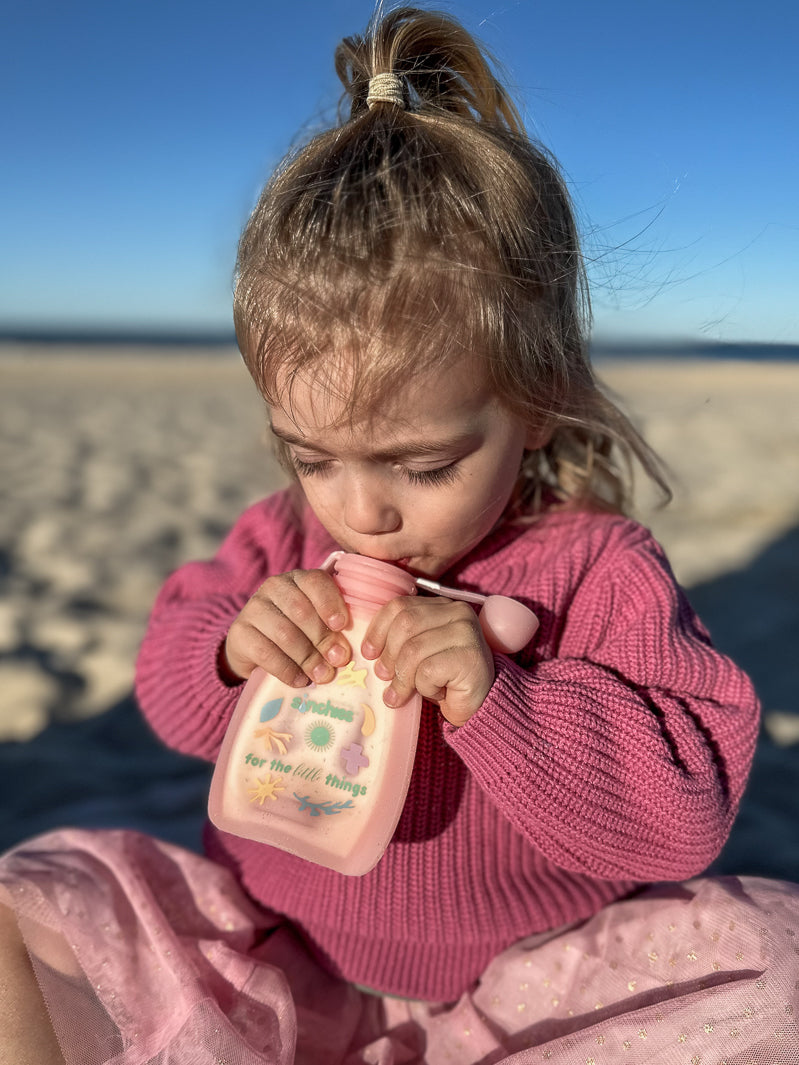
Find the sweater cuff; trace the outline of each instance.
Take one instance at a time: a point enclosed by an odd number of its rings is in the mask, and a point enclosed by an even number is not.
[[[137,667],[137,690],[140,706],[150,708],[147,715],[152,726],[167,744],[187,753],[212,761],[216,759],[227,727],[245,681],[230,687],[219,673],[218,656],[231,622],[231,605],[217,600],[209,612],[207,604],[198,610],[195,619],[181,619],[181,626],[194,634],[188,647],[176,642],[173,655],[168,630],[163,626],[150,633],[143,644]]]
[[[455,726],[444,720],[443,731],[447,744],[462,757],[474,771],[483,771],[490,777],[497,777],[497,750],[507,751],[515,762],[517,758],[529,763],[531,736],[530,686],[533,682],[530,673],[504,655],[494,654],[495,679],[482,705],[463,726]],[[540,739],[543,754],[547,745],[545,740]],[[513,774],[514,768],[509,765],[508,770]]]

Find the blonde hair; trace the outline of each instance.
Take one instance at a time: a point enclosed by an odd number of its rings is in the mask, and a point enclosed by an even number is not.
[[[290,406],[292,382],[310,372],[340,394],[350,416],[399,391],[409,374],[479,357],[494,393],[548,442],[525,457],[514,505],[519,513],[535,513],[544,497],[575,505],[622,511],[628,503],[633,458],[668,495],[658,460],[622,412],[599,389],[588,358],[589,307],[585,272],[570,198],[554,158],[526,135],[519,115],[479,45],[455,20],[441,13],[404,7],[374,17],[364,36],[346,37],[336,49],[335,65],[345,91],[338,124],[286,158],[266,186],[240,240],[234,308],[237,336],[247,367],[268,403]],[[395,100],[367,100],[370,78],[387,73],[401,76],[405,107]]]

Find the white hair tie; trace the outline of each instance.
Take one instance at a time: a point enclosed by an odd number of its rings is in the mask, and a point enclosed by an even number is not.
[[[367,106],[371,109],[377,102],[384,102],[396,105],[402,109],[406,109],[406,102],[403,77],[393,73],[380,73],[370,79],[368,85],[368,94],[366,100]]]

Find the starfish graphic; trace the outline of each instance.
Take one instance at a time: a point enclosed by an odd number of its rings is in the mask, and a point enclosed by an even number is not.
[[[287,753],[288,745],[294,737],[289,733],[283,733],[275,731],[268,726],[257,729],[254,733],[254,738],[262,738],[267,751],[271,751],[273,746],[279,753],[283,754]]]
[[[267,781],[265,781],[260,778],[256,778],[257,786],[253,788],[248,789],[251,803],[257,802],[261,806],[266,799],[277,800],[278,797],[276,793],[285,789],[282,783],[282,777],[278,777],[273,780],[270,773]]]
[[[355,668],[354,663],[350,662],[340,670],[334,682],[338,686],[349,686],[366,688],[366,684],[367,668],[359,669]]]

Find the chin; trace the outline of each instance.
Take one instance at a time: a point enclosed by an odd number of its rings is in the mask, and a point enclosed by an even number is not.
[[[416,562],[410,559],[408,564],[402,567],[413,575],[426,578],[436,579],[448,570],[457,560],[460,556],[454,556],[451,558],[447,558],[443,560],[431,559],[433,560],[420,560]]]

